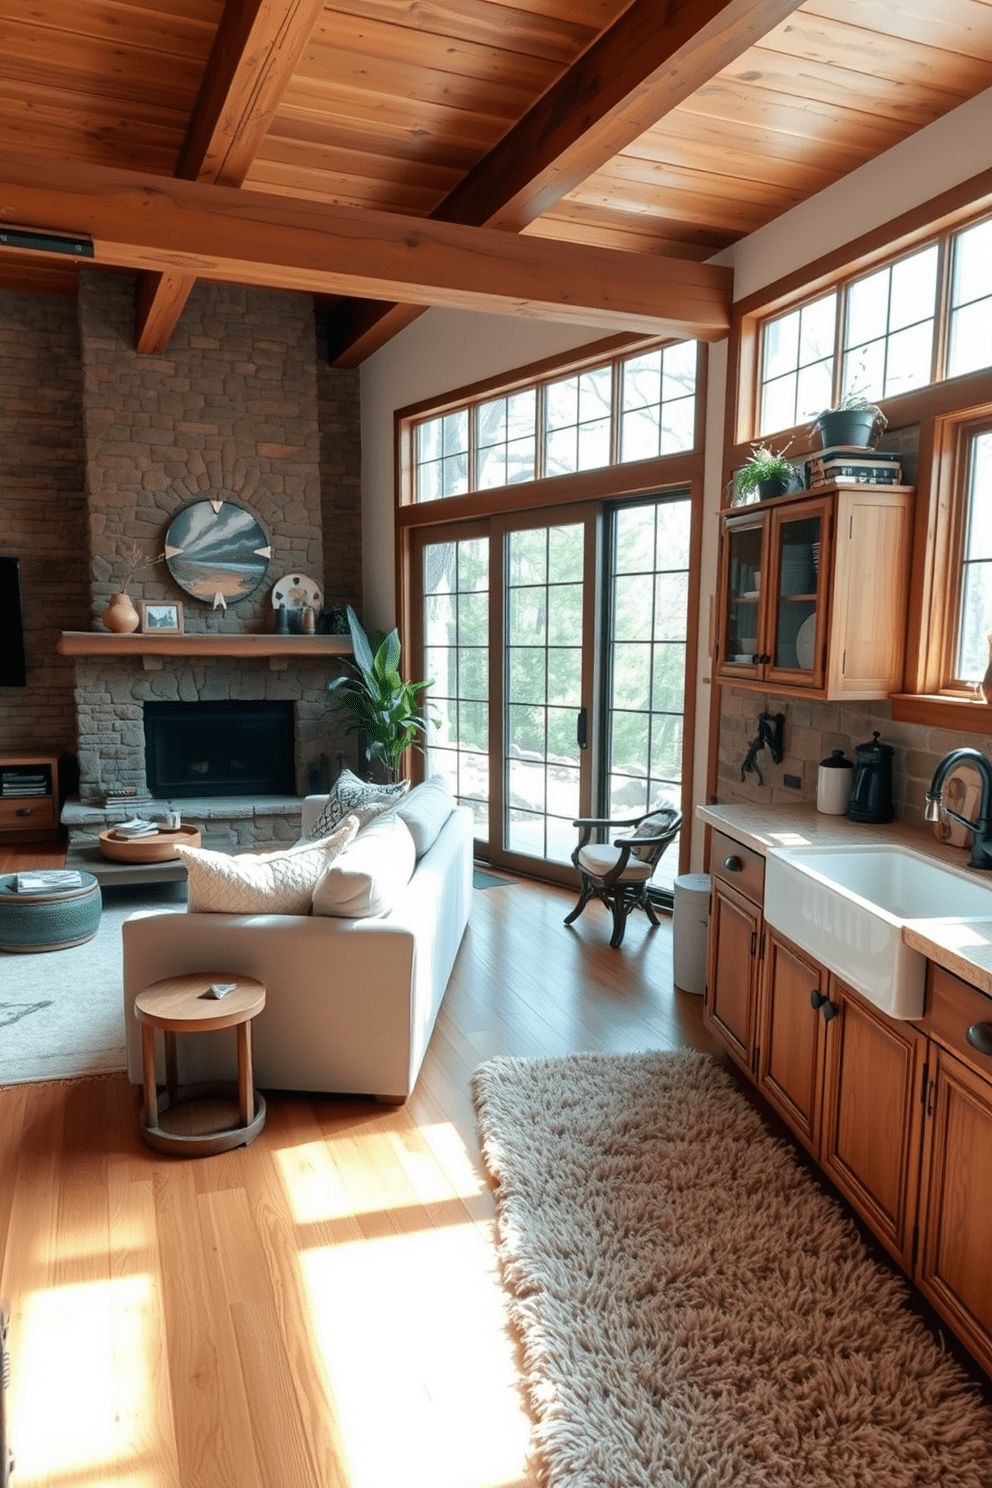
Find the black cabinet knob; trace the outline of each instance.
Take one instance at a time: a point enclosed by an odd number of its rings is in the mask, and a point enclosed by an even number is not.
[[[812,1008],[819,1009],[826,1000],[824,996],[816,987],[810,990],[810,1004]]]
[[[827,1022],[831,1021],[839,1011],[839,1006],[828,999],[824,999],[821,1010],[823,1018]]]
[[[974,1048],[983,1054],[992,1055],[992,1024],[982,1022],[971,1025],[968,1029],[966,1035],[967,1042]]]
[[[743,863],[737,856],[730,856],[724,862],[724,869],[729,872],[735,873],[743,871]]]

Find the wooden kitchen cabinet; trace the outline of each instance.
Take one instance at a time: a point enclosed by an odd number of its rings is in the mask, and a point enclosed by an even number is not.
[[[809,1003],[812,989],[825,996],[827,976],[823,969],[769,927],[767,934],[765,977],[760,993],[757,1075],[757,1086],[813,1155],[818,1157],[822,1089],[823,1047],[827,1024]]]
[[[712,890],[704,1022],[715,1031],[736,1061],[753,1077],[759,973],[763,940],[764,860],[760,854],[715,831],[711,843],[711,868]]]
[[[908,1271],[912,1268],[918,1185],[926,1038],[914,1023],[889,1017],[832,975],[827,989],[835,1014],[826,1025],[823,1095],[819,1150],[819,1164],[867,1222],[890,1253]]]
[[[907,1268],[911,1268],[919,1157],[921,1095],[925,1040],[917,1025],[888,1017],[768,926],[765,961],[759,1004],[757,1086],[895,1258]]]
[[[724,513],[721,520],[720,577],[716,671],[721,680],[756,689],[824,698],[868,699],[885,697],[902,686],[914,495],[911,487],[832,486]]]
[[[931,1038],[926,1082],[923,1163],[919,1216],[920,1235],[915,1279],[920,1288],[988,1372],[992,1373],[992,1101],[992,1053],[982,1052],[992,1048],[992,999],[942,969],[929,966],[926,1024]],[[982,1047],[969,1042],[969,1033]]]
[[[891,1018],[764,921],[764,857],[714,827],[709,860],[713,885],[705,1021],[783,1121],[983,1368],[992,1377],[992,1007],[992,997],[934,964],[928,966],[925,1011],[918,1023]]]

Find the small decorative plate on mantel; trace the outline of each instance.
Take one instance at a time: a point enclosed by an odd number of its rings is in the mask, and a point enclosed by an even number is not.
[[[322,607],[322,592],[318,584],[307,576],[297,573],[284,576],[275,583],[272,590],[273,609],[284,608],[302,610],[310,607],[317,611]]]

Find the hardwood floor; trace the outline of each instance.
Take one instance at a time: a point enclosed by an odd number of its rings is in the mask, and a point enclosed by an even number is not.
[[[594,903],[571,930],[561,923],[575,895],[552,887],[523,882],[474,892],[471,920],[417,1089],[405,1107],[387,1108],[355,1099],[268,1095],[267,1127],[251,1148],[187,1161],[156,1154],[138,1138],[138,1096],[123,1076],[0,1089],[0,1291],[11,1301],[9,1431],[17,1459],[15,1488],[99,1488],[108,1483],[144,1488],[531,1488],[526,1459],[528,1424],[505,1320],[492,1241],[493,1202],[479,1159],[468,1081],[476,1065],[491,1056],[712,1046],[701,1022],[701,999],[673,992],[671,920],[652,932],[643,916],[632,917],[623,948],[611,951],[609,914]],[[58,849],[0,849],[0,871],[59,863]],[[3,957],[0,976],[16,974],[16,958]]]

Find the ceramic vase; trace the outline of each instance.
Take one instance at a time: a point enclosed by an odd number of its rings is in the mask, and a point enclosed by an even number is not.
[[[116,633],[130,633],[136,631],[140,623],[140,614],[126,591],[112,594],[108,604],[101,615],[101,620],[107,630]]]

